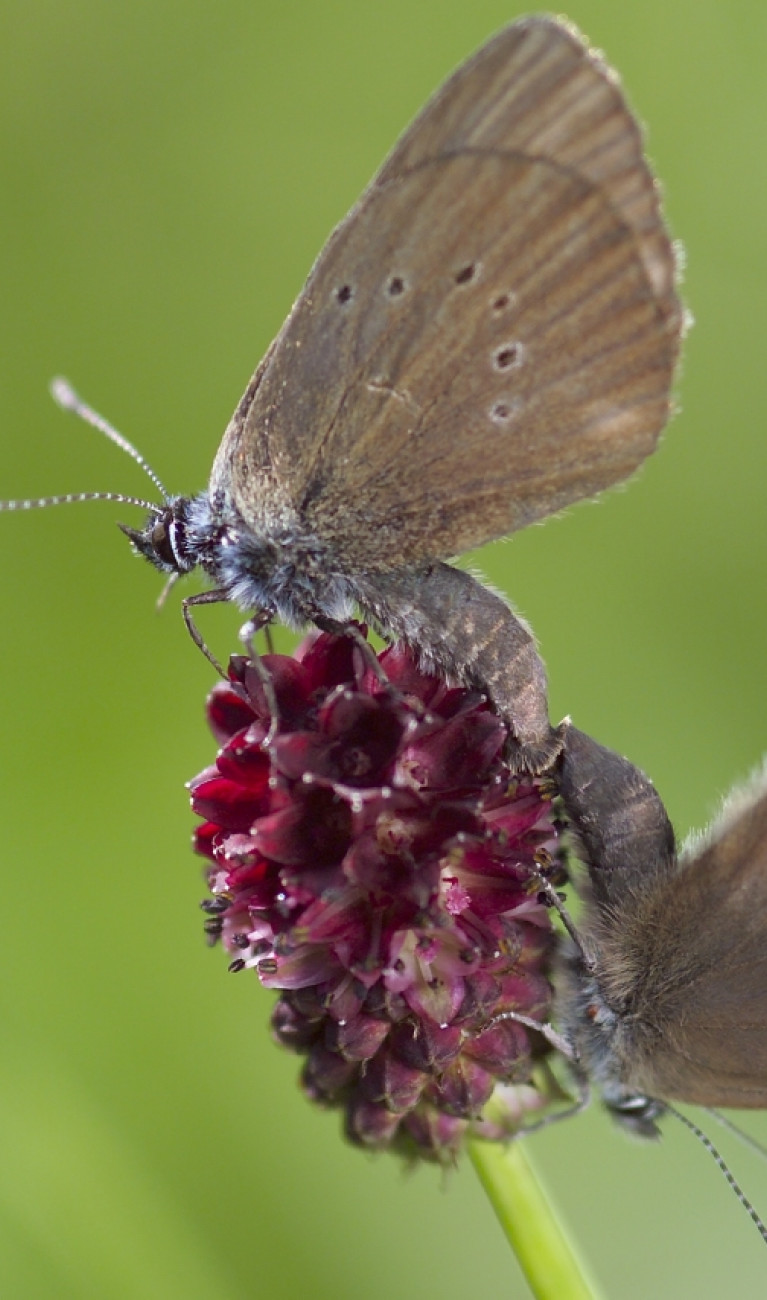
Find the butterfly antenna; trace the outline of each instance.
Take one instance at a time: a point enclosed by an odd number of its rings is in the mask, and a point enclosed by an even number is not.
[[[684,1124],[697,1138],[712,1157],[735,1195],[749,1215],[763,1240],[767,1245],[767,1228],[743,1191],[721,1155],[709,1137],[690,1119],[672,1106],[666,1104],[666,1110]]]
[[[143,499],[119,493],[109,492],[86,492],[27,499],[0,500],[0,512],[7,511],[20,511],[94,500],[104,500],[133,505],[159,516],[163,512],[156,504]]]
[[[767,1147],[758,1141],[742,1129],[725,1115],[713,1108],[706,1108],[707,1112],[725,1128],[739,1139],[741,1143],[764,1159],[767,1158]]]
[[[134,460],[146,474],[158,489],[166,503],[170,501],[170,495],[155,472],[137,449],[132,444],[101,416],[79,397],[67,380],[59,377],[51,382],[51,393],[54,399],[61,408],[72,412],[102,433]]]

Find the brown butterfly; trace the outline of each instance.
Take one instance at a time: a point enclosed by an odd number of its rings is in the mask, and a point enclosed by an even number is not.
[[[563,993],[562,1022],[584,1075],[597,1084],[608,1107],[641,1133],[655,1135],[655,1120],[673,1099],[710,1107],[767,1108],[767,770],[730,796],[712,827],[677,854],[671,825],[655,788],[637,767],[570,727],[562,761],[561,792],[588,868],[591,891]]]
[[[323,251],[278,337],[257,369],[224,435],[206,491],[192,498],[164,494],[142,529],[124,528],[138,551],[172,578],[202,565],[215,586],[183,602],[189,630],[204,649],[190,612],[197,603],[231,600],[252,615],[249,631],[272,620],[338,630],[358,610],[384,632],[416,648],[425,664],[486,693],[514,730],[517,766],[535,771],[549,764],[562,743],[549,724],[545,672],[530,631],[501,597],[444,559],[515,530],[627,478],[653,450],[666,420],[684,318],[675,286],[675,255],[661,215],[657,184],[643,156],[641,132],[614,74],[569,25],[535,16],[504,28],[456,71],[422,110]],[[62,404],[98,421],[65,384],[56,391]]]

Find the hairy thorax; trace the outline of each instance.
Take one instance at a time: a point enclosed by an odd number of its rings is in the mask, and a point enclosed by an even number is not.
[[[268,610],[288,626],[298,628],[319,619],[346,620],[352,615],[354,600],[348,577],[337,572],[325,548],[316,536],[301,528],[297,519],[275,519],[270,527],[258,535],[248,526],[230,501],[203,493],[187,502],[186,533],[190,549],[217,586],[225,591],[228,597],[244,611]]]

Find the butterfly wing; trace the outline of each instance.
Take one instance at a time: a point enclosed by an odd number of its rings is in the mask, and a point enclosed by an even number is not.
[[[674,256],[660,213],[656,185],[642,156],[640,132],[613,75],[570,29],[549,19],[527,19],[502,31],[451,77],[412,124],[352,212],[331,236],[277,340],[237,410],[215,462],[210,490],[228,485],[239,511],[257,532],[295,514],[352,570],[392,568],[462,551],[530,523],[627,477],[653,449],[666,418],[683,314],[674,287]]]
[[[633,1080],[651,1095],[710,1106],[767,1107],[767,790],[763,776],[749,789],[735,796],[718,824],[700,846],[684,855],[678,873],[648,899],[636,899],[626,910],[627,929],[623,928],[624,953],[634,947],[644,973],[634,986],[632,1022],[640,1027],[641,1075]],[[643,937],[643,953],[638,950],[640,932]]]

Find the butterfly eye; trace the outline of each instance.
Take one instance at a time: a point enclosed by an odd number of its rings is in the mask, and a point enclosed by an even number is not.
[[[161,517],[152,527],[150,538],[152,547],[158,558],[165,564],[173,568],[177,567],[176,558],[174,554],[165,520]]]

